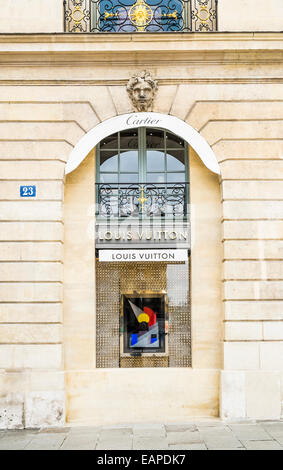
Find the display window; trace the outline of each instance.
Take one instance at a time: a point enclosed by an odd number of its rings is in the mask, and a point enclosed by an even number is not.
[[[167,308],[167,296],[165,292],[159,293],[142,292],[140,293],[135,292],[131,293],[124,293],[121,297],[121,355],[130,354],[130,355],[139,354],[167,354],[167,337],[168,331]]]
[[[108,368],[143,367],[191,367],[190,295],[189,258],[182,262],[100,262],[97,258],[96,265],[96,367]]]

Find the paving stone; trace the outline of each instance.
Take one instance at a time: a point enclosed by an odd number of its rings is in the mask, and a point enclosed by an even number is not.
[[[268,441],[266,440],[261,441],[259,440],[252,441],[248,440],[249,441],[243,441],[243,443],[247,450],[283,450],[283,447],[277,442],[273,440]]]
[[[112,436],[115,438],[118,436],[132,436],[133,434],[133,430],[130,428],[119,428],[121,429],[113,428],[109,428],[105,429],[103,427],[100,431],[100,436],[107,438],[111,438]]]
[[[134,436],[133,443],[133,449],[138,450],[167,450],[168,448],[168,444],[165,438],[144,437],[138,437]]]
[[[69,433],[72,434],[85,434],[83,433],[89,434],[93,432],[96,434],[99,432],[100,432],[101,428],[97,427],[83,426],[84,427],[79,426],[81,427],[75,427],[69,428]],[[64,427],[63,429],[65,429]]]
[[[69,433],[69,434],[64,441],[61,447],[59,448],[62,450],[94,450],[98,439],[98,432],[91,432],[87,433],[85,432],[81,434],[77,433]]]
[[[204,433],[211,434],[211,435],[215,433],[220,434],[222,433],[227,434],[231,433],[229,426],[225,425],[221,425],[223,426],[197,426],[200,433]]]
[[[193,444],[173,444],[169,445],[169,450],[175,450],[173,449],[180,450],[207,450],[207,448],[205,444],[203,443],[195,443]]]
[[[214,419],[210,421],[203,420],[196,423],[195,423],[198,429],[203,427],[207,428],[212,427],[216,428],[219,427],[224,427],[226,424],[221,420]]]
[[[46,435],[50,433],[53,434],[58,434],[62,433],[67,435],[71,430],[72,429],[68,427],[64,427],[62,428],[49,428],[43,429],[38,431],[39,434],[46,434]],[[89,431],[89,428],[88,429]]]
[[[25,450],[55,450],[59,449],[68,434],[61,432],[59,433],[42,433],[35,435],[25,448]]]
[[[260,423],[262,428],[270,435],[275,438],[278,437],[282,437],[283,439],[283,422],[279,422],[277,423]]]
[[[274,438],[271,436],[271,439],[276,441],[277,442],[283,447],[283,436],[278,436]]]
[[[258,420],[257,423],[258,424],[264,427],[266,427],[271,426],[275,428],[282,429],[283,425],[283,419],[279,420],[271,420],[273,421],[267,420]]]
[[[186,444],[200,442],[202,441],[202,439],[199,432],[197,431],[185,431],[183,432],[168,432],[167,435],[167,440],[169,444],[175,444],[182,443]]]
[[[197,426],[194,424],[166,424],[165,427],[167,433],[169,432],[173,432],[190,431],[195,431],[197,430]]]
[[[132,444],[122,444],[124,443],[119,444],[115,444],[111,443],[113,444],[108,444],[102,445],[102,444],[96,447],[96,450],[132,450]]]
[[[107,425],[100,427],[101,430],[129,430],[127,431],[132,432],[133,428],[133,425],[125,424],[121,424],[119,425],[115,425],[111,426]]]
[[[239,448],[243,448],[243,446],[241,442],[236,439],[230,438],[220,437],[216,436],[218,437],[207,439],[205,439],[205,445],[207,446],[208,450],[233,450]]]
[[[157,424],[150,425],[146,424],[148,425],[135,425],[133,426],[133,430],[134,436],[139,437],[148,437],[159,438],[167,436],[166,435],[165,425],[155,425]]]
[[[208,440],[214,440],[215,438],[224,439],[235,439],[235,437],[230,429],[226,426],[224,427],[220,427],[214,428],[216,427],[212,427],[206,428],[208,427],[199,428],[200,438],[205,441]]]
[[[230,428],[237,438],[242,441],[243,440],[270,440],[270,436],[261,426],[256,424],[254,425],[246,425],[243,424],[239,425],[230,425]]]
[[[17,435],[13,435],[9,433],[0,440],[0,450],[23,450],[27,446],[34,436],[33,434],[27,434],[26,432],[22,432],[24,433]]]
[[[18,430],[0,431],[0,449],[15,450],[28,449],[49,450],[53,449],[80,450],[128,450],[132,449],[149,450],[165,450],[170,449],[183,450],[247,450],[251,449],[264,450],[269,450],[283,449],[283,421],[270,421],[268,422],[229,423],[217,422],[200,422],[177,424],[143,424],[131,426],[120,425],[122,426],[92,427],[84,426],[71,428],[67,427],[38,430]]]
[[[132,448],[132,438],[130,437],[125,436],[120,438],[118,437],[115,439],[108,439],[99,440],[96,447],[96,450],[131,450]]]

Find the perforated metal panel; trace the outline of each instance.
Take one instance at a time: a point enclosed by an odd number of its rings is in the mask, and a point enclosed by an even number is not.
[[[169,367],[187,367],[191,366],[191,348],[190,307],[189,284],[189,264],[188,262],[180,264],[167,264],[167,286],[168,300],[169,322]]]
[[[106,368],[119,367],[119,317],[120,301],[119,270],[118,266],[114,264],[102,263],[96,262],[96,283],[97,289],[96,294],[97,298],[96,321],[96,337],[97,359],[97,367],[102,367]]]
[[[116,367],[189,367],[191,363],[190,306],[189,291],[189,262],[171,263],[137,263],[133,262],[123,263],[104,263],[96,261],[97,316],[96,325],[97,367],[109,368]],[[120,358],[119,342],[120,326],[120,302],[122,293],[129,290],[158,292],[166,290],[168,297],[168,306],[169,324],[168,337],[169,357],[126,357]]]
[[[154,368],[161,367],[168,367],[169,363],[169,361],[168,357],[131,357],[128,358],[122,357],[120,361],[120,367],[127,368],[137,368],[142,367],[149,368],[156,367]]]

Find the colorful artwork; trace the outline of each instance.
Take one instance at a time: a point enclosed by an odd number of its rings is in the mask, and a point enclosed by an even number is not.
[[[122,303],[123,307],[123,325],[124,337],[123,339],[124,353],[133,353],[137,352],[146,353],[164,353],[165,351],[166,317],[166,303],[164,294],[151,294],[147,295],[129,294],[124,294]]]

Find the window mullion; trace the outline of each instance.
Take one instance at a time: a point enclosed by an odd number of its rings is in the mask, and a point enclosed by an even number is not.
[[[139,182],[146,182],[146,159],[147,155],[146,148],[146,128],[139,128],[139,141],[138,139],[139,147],[138,151],[139,159]]]
[[[117,168],[118,172],[118,186],[120,182],[120,132],[118,132],[118,170]]]

